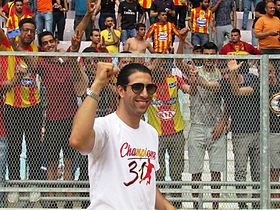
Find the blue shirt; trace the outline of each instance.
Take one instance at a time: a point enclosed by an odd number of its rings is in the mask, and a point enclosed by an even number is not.
[[[75,15],[78,16],[84,16],[86,14],[87,8],[87,0],[74,0],[75,2]]]
[[[232,21],[231,15],[232,9],[236,7],[235,5],[235,1],[233,0],[224,0],[219,6],[215,13],[215,16],[216,26],[220,26],[231,25],[231,19]],[[219,0],[215,0],[213,1],[213,5],[212,7],[216,5]]]

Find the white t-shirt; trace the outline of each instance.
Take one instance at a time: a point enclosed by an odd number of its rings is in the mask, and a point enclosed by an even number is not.
[[[158,135],[155,129],[141,119],[139,128],[133,129],[126,124],[114,113],[101,118],[96,118],[94,125],[95,135],[95,144],[93,150],[88,154],[89,168],[90,192],[91,205],[87,209],[102,210],[109,210],[113,209],[122,210],[154,210],[155,206],[156,186],[156,182],[155,171],[159,169],[158,156]]]

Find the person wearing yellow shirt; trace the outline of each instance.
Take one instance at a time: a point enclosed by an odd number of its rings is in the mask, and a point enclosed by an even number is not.
[[[119,48],[121,32],[118,30],[114,29],[115,26],[113,17],[107,17],[105,20],[105,24],[107,28],[106,29],[101,31],[101,37],[104,37],[106,47],[110,54],[111,53],[117,53],[119,52]]]

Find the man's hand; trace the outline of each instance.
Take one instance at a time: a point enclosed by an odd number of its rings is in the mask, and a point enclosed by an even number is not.
[[[19,74],[20,75],[28,73],[27,72],[27,66],[24,64],[20,64],[16,66],[16,74],[18,75]]]
[[[113,22],[112,25],[110,27],[111,32],[115,31],[114,30],[115,24]]]
[[[102,36],[100,41],[101,42],[97,44],[97,48],[102,52],[106,52],[105,38]]]
[[[212,32],[215,33],[216,31],[216,27],[212,27]]]
[[[97,64],[97,68],[94,82],[93,82],[92,86],[96,86],[100,88],[102,88],[106,86],[113,77],[115,75],[119,72],[118,71],[114,66],[112,63],[98,62]]]
[[[90,1],[91,0],[88,0],[87,5],[87,13],[90,14],[94,14],[95,9],[96,11],[95,3]]]
[[[197,80],[198,75],[198,71],[193,67],[192,67],[189,72],[189,74],[188,81],[190,85],[197,86],[198,84],[198,78]]]
[[[75,52],[79,51],[81,40],[84,32],[82,32],[82,33],[78,30],[77,29],[72,37],[71,42],[71,51]]]
[[[180,39],[180,40],[184,41],[186,38],[188,34],[188,28],[186,27],[184,28],[183,28],[179,31]]]
[[[273,36],[277,36],[279,34],[278,31],[272,31],[268,33],[270,34],[268,35]]]
[[[228,61],[227,65],[230,73],[236,73],[239,68],[241,67],[244,62],[245,61],[243,61],[238,64],[237,65],[237,61],[235,60],[232,60]]]
[[[218,122],[215,126],[212,132],[212,136],[213,140],[217,140],[222,134],[224,130],[224,123],[222,122]]]
[[[174,47],[173,47],[171,42],[169,40],[167,44],[167,45],[162,54],[174,54]]]
[[[14,78],[14,82],[16,83],[24,77],[25,74],[26,76],[27,72],[27,68],[26,64],[22,64],[24,63],[17,65],[16,68],[16,74]]]

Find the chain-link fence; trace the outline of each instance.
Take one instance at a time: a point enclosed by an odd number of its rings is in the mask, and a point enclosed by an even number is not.
[[[2,208],[26,207],[33,208],[85,208],[89,205],[87,159],[68,146],[68,141],[71,130],[71,123],[79,105],[83,100],[86,86],[90,87],[94,78],[97,61],[112,62],[119,69],[130,62],[139,62],[148,66],[152,71],[154,82],[158,88],[143,119],[155,127],[159,135],[159,156],[160,168],[157,172],[158,185],[162,193],[179,209],[206,208],[211,209],[266,208],[279,208],[280,201],[279,197],[280,141],[280,109],[279,56],[247,56],[187,55],[144,55],[140,57],[134,54],[112,54],[86,53],[82,54],[64,53],[13,53],[2,52],[0,65],[1,69],[2,111],[2,121],[0,147],[1,167],[0,200]],[[118,98],[115,87],[116,78],[101,93],[97,111],[98,118],[114,112],[118,103]],[[83,72],[87,74],[88,80],[84,77]]]

